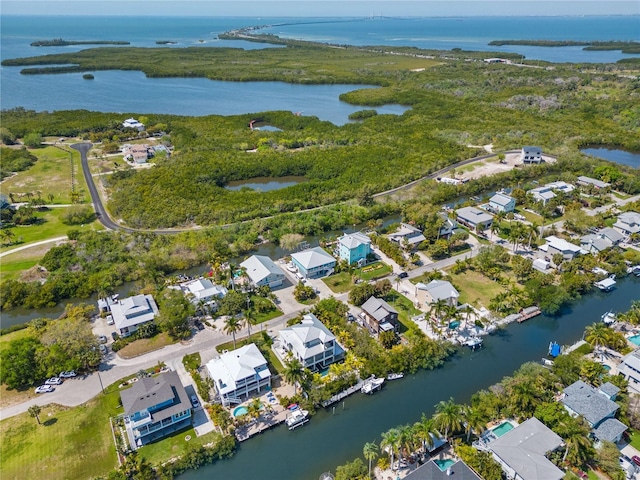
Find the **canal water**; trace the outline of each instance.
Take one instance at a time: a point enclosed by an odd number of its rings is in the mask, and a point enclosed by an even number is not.
[[[616,163],[629,166],[636,168],[640,168],[640,153],[620,149],[601,147],[595,147],[589,148],[580,149],[583,153],[610,161]]]
[[[609,310],[620,311],[628,309],[632,301],[640,299],[640,278],[630,277],[618,282],[617,288],[609,293],[594,293],[575,302],[558,317],[540,316],[521,324],[511,324],[505,330],[486,338],[483,348],[475,352],[465,349],[441,368],[433,371],[423,371],[394,382],[387,382],[381,391],[371,396],[356,394],[346,399],[344,410],[342,404],[336,405],[335,414],[331,409],[320,411],[305,427],[290,431],[281,426],[242,443],[233,458],[183,474],[179,480],[201,480],[215,478],[231,480],[259,479],[264,480],[315,480],[325,471],[335,472],[335,467],[361,455],[364,443],[374,441],[379,444],[381,433],[395,426],[417,421],[422,413],[433,414],[435,404],[450,397],[461,403],[468,402],[472,393],[496,383],[527,361],[538,361],[546,355],[550,340],[566,345],[581,339],[585,326],[600,320],[601,314]]]

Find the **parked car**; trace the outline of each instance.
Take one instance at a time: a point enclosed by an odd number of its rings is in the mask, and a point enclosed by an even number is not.
[[[100,344],[99,347],[100,353],[104,355],[108,352],[107,348],[104,344]]]
[[[194,394],[195,395],[191,395],[191,401],[193,408],[198,408],[199,406],[199,402],[198,397]]]
[[[60,378],[72,378],[77,376],[76,372],[73,370],[69,371],[63,372],[62,371],[59,375]]]
[[[200,331],[205,329],[205,328],[202,322],[198,321],[194,322],[195,327]]]
[[[636,465],[640,466],[640,456],[634,456],[633,455],[632,460]]]
[[[106,318],[107,322],[107,325],[113,325],[115,323],[112,315],[108,315]]]
[[[54,391],[56,389],[50,385],[43,385],[41,386],[40,386],[35,389],[35,393],[39,393],[37,394],[44,393],[49,393]]]
[[[397,276],[399,277],[397,278],[403,279],[408,277],[408,273],[406,272],[400,272]]]
[[[113,332],[111,332],[112,339],[115,341],[118,340],[119,336],[115,331]]]
[[[45,382],[46,385],[58,385],[62,384],[63,380],[61,378],[57,377],[52,377],[48,379]]]
[[[98,335],[97,337],[99,342],[102,344],[107,343],[107,337],[104,335]]]

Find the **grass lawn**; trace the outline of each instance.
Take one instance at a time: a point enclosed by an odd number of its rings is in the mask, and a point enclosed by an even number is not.
[[[182,455],[186,452],[188,447],[201,446],[218,441],[222,437],[219,433],[214,431],[199,437],[197,437],[193,428],[189,428],[173,435],[142,447],[138,451],[139,456],[144,458],[152,464],[157,464]],[[191,436],[188,441],[184,438]]]
[[[630,428],[629,432],[630,442],[631,446],[632,446],[638,450],[640,450],[640,431],[632,430]]]
[[[523,209],[516,208],[514,212],[524,216],[526,220],[530,222],[531,223],[535,223],[539,225],[543,223],[543,217],[539,215],[530,212]]]
[[[379,262],[375,262],[359,269],[354,273],[358,276],[363,280],[368,281],[376,279],[387,276],[388,274],[392,273],[393,269],[388,265],[380,261]]]
[[[411,320],[411,317],[423,313],[414,307],[413,302],[403,295],[392,290],[387,299],[388,303],[398,311],[398,318],[403,328],[401,328],[401,333],[409,329],[418,329],[417,325]]]
[[[349,291],[354,285],[351,279],[351,275],[347,272],[341,272],[321,279],[334,293],[344,293]]]
[[[0,280],[18,279],[21,273],[37,264],[47,251],[56,244],[52,242],[12,253],[3,257],[0,261],[2,266],[0,270]]]
[[[5,180],[2,185],[3,193],[7,194],[11,193],[15,194],[40,191],[45,203],[66,204],[71,204],[70,191],[71,179],[70,156],[70,150],[73,161],[77,190],[84,192],[85,201],[89,201],[89,195],[82,171],[79,152],[72,150],[67,146],[62,146],[64,150],[51,146],[36,149],[29,149],[29,152],[38,157],[37,161],[32,167],[25,171],[19,172],[11,178]],[[15,201],[26,201],[26,198],[21,199],[16,195]],[[54,195],[53,202],[48,199],[49,193]]]
[[[453,274],[449,271],[448,273],[451,277],[451,281],[460,293],[459,301],[461,304],[468,303],[477,306],[484,306],[488,309],[489,301],[499,293],[503,292],[504,288],[500,285],[477,272],[469,270],[460,274]]]
[[[167,333],[163,332],[163,333],[158,334],[151,338],[141,339],[137,340],[126,346],[117,352],[119,356],[125,359],[132,358],[161,348],[168,345],[175,343]]]
[[[265,357],[268,363],[276,373],[281,374],[284,372],[284,368],[282,364],[271,348],[266,346],[264,342],[263,332],[254,332],[250,337],[236,338],[235,349],[233,341],[222,344],[216,347],[216,349],[220,354],[226,350],[229,351],[237,349],[250,343],[255,343],[258,347]]]
[[[117,467],[117,459],[108,417],[122,413],[119,403],[119,391],[116,386],[107,388],[107,394],[98,396],[81,406],[70,408],[54,405],[43,406],[39,417],[44,425],[38,425],[35,419],[25,413],[0,421],[0,442],[2,453],[2,480],[44,478],[50,480],[78,478],[92,478],[105,475],[111,470]]]
[[[255,324],[259,324],[277,317],[283,315],[283,312],[276,307],[271,300],[255,295],[251,295],[251,302],[255,307],[261,304],[268,306],[271,310],[261,313],[257,312],[257,308],[254,308],[255,315],[254,322]]]
[[[355,270],[353,275],[347,272],[341,272],[322,279],[323,282],[335,293],[344,293],[349,291],[354,285],[351,277],[356,276],[365,281],[373,280],[384,277],[393,272],[392,267],[391,267],[383,262],[379,261]]]
[[[67,208],[54,208],[49,210],[40,212],[36,212],[36,217],[42,222],[32,225],[16,226],[11,228],[14,235],[14,244],[0,247],[0,253],[30,243],[57,237],[66,236],[69,230],[102,230],[104,227],[96,220],[89,224],[79,225],[67,225],[61,222],[61,218]],[[3,262],[3,271],[4,269],[4,260]]]

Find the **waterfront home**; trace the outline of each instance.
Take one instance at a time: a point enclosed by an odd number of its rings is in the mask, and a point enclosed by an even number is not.
[[[582,236],[580,240],[580,244],[583,249],[587,251],[595,254],[619,244],[624,238],[622,234],[613,228],[607,227],[595,233]]]
[[[490,228],[493,222],[493,216],[486,212],[475,207],[469,206],[456,210],[457,221],[462,224],[476,231],[481,231]]]
[[[636,390],[640,390],[640,348],[636,348],[634,351],[624,356],[620,364],[617,368],[618,373],[628,380],[629,384]]]
[[[223,298],[228,292],[228,290],[225,286],[215,285],[210,279],[200,278],[180,284],[180,288],[191,302],[193,304],[197,306],[203,304],[208,305],[215,304],[216,300]]]
[[[158,313],[158,308],[152,295],[148,294],[139,294],[119,301],[110,305],[110,309],[115,325],[117,333],[122,337],[127,337],[139,329],[141,325],[153,322]]]
[[[191,426],[192,420],[192,405],[176,371],[168,371],[154,376],[141,378],[129,388],[121,390],[120,395],[124,413],[125,426],[131,447],[135,448],[164,437],[172,433]]]
[[[426,239],[421,230],[407,223],[401,223],[397,230],[395,232],[388,234],[388,238],[393,241],[404,247],[410,248],[414,248],[420,243],[426,240]]]
[[[154,154],[154,150],[148,145],[144,144],[126,144],[122,149],[124,159],[132,162],[136,164],[145,164],[149,158],[152,158]]]
[[[531,195],[534,200],[541,202],[544,206],[549,202],[548,201],[556,197],[556,195],[553,190],[550,186],[545,185],[545,186],[538,187],[530,190],[527,193]]]
[[[572,417],[582,416],[592,428],[591,434],[599,441],[608,441],[617,443],[623,434],[628,427],[614,417],[620,406],[614,401],[619,389],[609,382],[605,383],[596,389],[579,379],[571,385],[565,388],[560,401]]]
[[[453,460],[447,459],[443,460],[437,459],[433,459],[419,467],[415,470],[403,478],[406,480],[480,480],[482,479],[461,460]]]
[[[427,284],[420,282],[415,285],[415,294],[419,303],[423,304],[434,304],[442,300],[449,306],[457,306],[460,294],[450,282],[443,280],[433,280]]]
[[[526,421],[487,444],[483,448],[488,450],[500,465],[507,478],[523,480],[560,480],[564,478],[564,473],[549,460],[546,455],[562,446],[563,442],[561,438],[536,418],[532,417]]]
[[[345,234],[338,239],[338,255],[340,259],[345,261],[349,264],[360,263],[364,263],[369,255],[371,254],[371,239],[366,235],[360,232],[357,232],[349,234]]]
[[[284,273],[269,257],[260,255],[253,255],[239,264],[244,269],[251,282],[255,287],[268,286],[271,288],[275,288],[281,286],[286,278]]]
[[[496,212],[502,212],[507,213],[515,211],[516,201],[513,197],[502,193],[497,193],[491,197],[489,203],[489,208]]]
[[[233,403],[240,403],[251,395],[268,389],[271,384],[271,374],[265,358],[255,344],[252,343],[232,351],[226,351],[219,356],[209,361],[206,365],[207,370],[222,404],[227,406]]]
[[[344,349],[340,346],[335,337],[323,323],[311,312],[303,316],[302,322],[279,331],[279,340],[274,346],[274,350],[284,365],[289,355],[299,360],[304,367],[314,372],[327,368],[330,364],[344,359],[345,353]]]
[[[603,189],[608,187],[612,184],[603,181],[584,176],[578,176],[576,184],[584,186],[592,186],[598,189]]]
[[[537,259],[533,261],[532,267],[536,270],[540,272],[545,274],[550,273],[550,262],[543,259]]]
[[[640,213],[629,211],[631,212],[625,212],[618,215],[617,220],[612,227],[620,232],[625,235],[629,235],[640,232]]]
[[[135,129],[139,131],[144,131],[145,129],[145,125],[137,120],[133,118],[130,118],[123,121],[122,126],[124,128],[131,128]]]
[[[545,238],[546,243],[538,248],[542,251],[550,258],[555,254],[559,253],[563,255],[564,260],[573,260],[577,255],[589,253],[587,251],[576,245],[553,235]]]
[[[332,274],[337,263],[336,259],[320,247],[314,247],[291,255],[291,260],[296,267],[303,278],[319,278]]]
[[[557,181],[551,182],[544,186],[551,188],[554,192],[559,193],[569,194],[575,190],[575,186],[566,182],[562,181]]]
[[[361,306],[362,312],[360,315],[366,325],[372,333],[378,334],[382,331],[394,331],[398,332],[399,328],[398,312],[384,300],[372,296]]]
[[[538,164],[543,162],[542,151],[540,147],[532,146],[523,146],[521,151],[520,160],[525,164]]]
[[[440,212],[439,215],[442,219],[444,223],[440,228],[438,234],[438,238],[442,238],[447,239],[451,236],[458,227],[457,221],[451,218],[444,212]]]

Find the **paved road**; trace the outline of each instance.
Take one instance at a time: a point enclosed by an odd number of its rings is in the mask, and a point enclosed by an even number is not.
[[[68,240],[68,236],[63,236],[61,237],[57,237],[36,242],[23,245],[7,251],[0,253],[0,258],[11,254],[20,251],[31,248],[37,246],[49,243]]]

